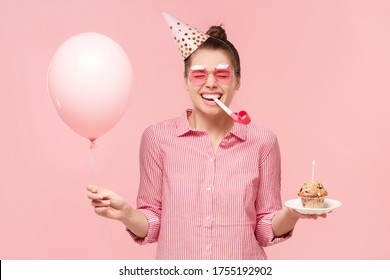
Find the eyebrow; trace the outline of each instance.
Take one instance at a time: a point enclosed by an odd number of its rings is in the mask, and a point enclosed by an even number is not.
[[[205,67],[201,65],[197,65],[199,64],[195,65],[194,65],[190,67],[189,68],[193,70],[201,70],[206,69],[207,71],[211,71],[209,70]],[[218,64],[214,69],[213,67],[213,71],[215,69],[222,69],[220,68],[225,69],[227,68],[231,65],[227,64]]]

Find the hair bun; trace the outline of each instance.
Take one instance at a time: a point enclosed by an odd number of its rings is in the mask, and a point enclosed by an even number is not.
[[[209,36],[225,41],[227,40],[227,35],[225,29],[221,26],[211,26],[207,32],[206,32]]]

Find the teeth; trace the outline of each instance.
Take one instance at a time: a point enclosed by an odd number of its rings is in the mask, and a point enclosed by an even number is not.
[[[220,94],[202,94],[202,97],[208,99],[220,98],[222,95]]]

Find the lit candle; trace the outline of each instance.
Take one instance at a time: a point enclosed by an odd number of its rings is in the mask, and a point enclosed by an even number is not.
[[[315,167],[315,160],[313,160],[312,165],[312,181],[314,181],[314,177]]]

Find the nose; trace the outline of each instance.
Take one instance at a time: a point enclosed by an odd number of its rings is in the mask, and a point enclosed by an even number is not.
[[[207,78],[205,85],[208,88],[215,88],[217,85],[217,81],[212,72],[209,72]]]

